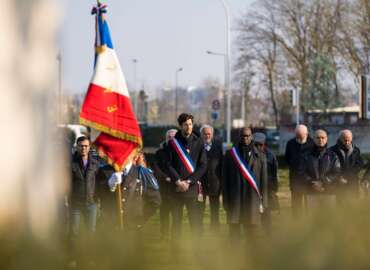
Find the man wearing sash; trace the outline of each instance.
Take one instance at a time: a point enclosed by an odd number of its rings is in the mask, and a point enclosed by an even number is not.
[[[201,232],[201,222],[199,208],[197,202],[197,198],[199,190],[199,183],[206,170],[207,158],[202,141],[197,135],[193,133],[193,116],[189,114],[183,113],[178,118],[178,123],[180,127],[180,131],[176,133],[175,138],[169,141],[166,150],[166,174],[171,178],[172,208],[172,215],[173,219],[172,226],[172,239],[175,240],[180,236],[181,230],[182,216],[184,205],[187,209],[190,225],[193,232],[197,234]]]
[[[256,228],[262,224],[262,216],[264,209],[268,204],[268,190],[267,165],[265,155],[254,146],[252,142],[252,132],[251,128],[242,128],[240,132],[240,139],[238,144],[226,152],[223,168],[223,201],[227,216],[227,221],[229,225],[231,241],[240,239],[240,233],[241,225],[243,225],[246,234],[253,235]]]

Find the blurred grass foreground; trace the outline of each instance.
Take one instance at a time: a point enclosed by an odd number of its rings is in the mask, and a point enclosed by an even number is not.
[[[279,194],[281,206],[280,213],[273,213],[272,233],[268,236],[261,228],[253,238],[246,231],[240,242],[233,243],[228,240],[228,228],[225,222],[225,216],[222,210],[222,225],[218,233],[212,232],[209,226],[209,212],[206,212],[204,222],[204,235],[198,239],[193,239],[189,226],[186,221],[179,247],[168,241],[161,240],[159,232],[159,214],[155,215],[139,232],[116,231],[110,226],[103,227],[101,223],[97,234],[93,237],[83,234],[73,247],[69,244],[61,226],[55,226],[53,232],[45,237],[41,237],[27,230],[15,232],[12,227],[4,227],[1,232],[0,269],[67,269],[76,267],[78,269],[369,269],[370,231],[369,199],[364,198],[351,205],[336,209],[319,209],[315,212],[305,212],[298,220],[291,217],[290,201],[287,183],[287,170],[280,171],[281,187]]]

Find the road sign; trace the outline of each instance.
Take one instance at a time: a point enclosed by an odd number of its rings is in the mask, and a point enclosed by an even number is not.
[[[215,112],[216,111],[220,110],[221,106],[221,104],[219,100],[217,99],[216,99],[212,101],[212,108]]]
[[[219,117],[219,112],[215,111],[214,110],[211,114],[211,116],[212,120],[216,121]]]

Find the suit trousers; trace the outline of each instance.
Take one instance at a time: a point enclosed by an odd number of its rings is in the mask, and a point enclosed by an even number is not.
[[[292,209],[293,217],[297,217],[303,214],[304,208],[306,202],[305,193],[302,191],[295,190],[291,190],[291,205]]]
[[[201,207],[202,217],[203,218],[206,206],[206,200],[207,196],[209,198],[210,214],[210,224],[212,229],[218,229],[220,224],[219,216],[220,206],[220,196],[216,195],[217,196],[211,196],[207,195],[205,197]]]
[[[180,196],[182,195],[174,194],[172,201],[171,209],[173,221],[172,219],[172,238],[175,239],[179,238],[181,234],[182,226],[183,211],[184,207],[186,207],[191,230],[194,236],[199,236],[202,230],[201,225],[199,203],[197,202],[197,198],[190,197],[188,198]]]

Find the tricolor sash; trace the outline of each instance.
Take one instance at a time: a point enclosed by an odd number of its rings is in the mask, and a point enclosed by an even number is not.
[[[231,151],[231,155],[239,170],[245,181],[254,189],[258,196],[260,200],[260,212],[263,213],[263,211],[262,196],[258,186],[256,178],[253,173],[250,169],[248,165],[242,157],[236,147],[232,147]]]
[[[195,164],[191,158],[189,154],[185,149],[181,143],[175,138],[169,140],[169,144],[175,151],[183,165],[189,174],[192,174],[195,170]]]

